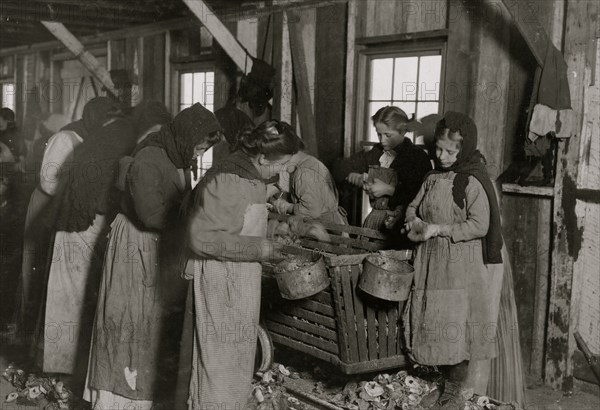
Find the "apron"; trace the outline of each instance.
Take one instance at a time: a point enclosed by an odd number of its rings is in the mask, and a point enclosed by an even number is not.
[[[218,406],[223,409],[243,408],[251,395],[251,381],[253,376],[257,341],[257,329],[259,322],[262,265],[257,262],[221,262],[214,260],[195,260],[194,265],[194,292],[196,323],[190,390],[189,409],[194,410],[212,406]],[[243,226],[240,235],[260,237],[266,237],[268,211],[265,204],[252,204],[246,209]]]
[[[104,215],[96,215],[93,224],[87,230],[80,232],[56,232],[53,256],[48,281],[44,335],[43,372],[75,374],[77,366],[86,365],[97,299],[105,245],[105,234],[108,227]]]

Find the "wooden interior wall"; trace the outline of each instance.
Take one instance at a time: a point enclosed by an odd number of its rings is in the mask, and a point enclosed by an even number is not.
[[[142,94],[144,99],[163,101],[165,100],[165,43],[166,33],[162,33],[143,37],[142,68]]]
[[[356,37],[370,37],[444,29],[447,24],[447,0],[366,0],[358,2]]]
[[[550,280],[550,261],[552,242],[552,198],[528,194],[503,193],[502,199],[504,236],[510,253],[515,285],[524,366],[529,375],[536,380],[541,380],[544,375]],[[515,26],[511,24],[510,43],[511,55],[509,85],[508,89],[509,103],[506,118],[506,138],[504,146],[505,168],[522,154],[526,128],[527,113],[533,86],[533,77],[537,64],[531,53],[525,52],[527,45]],[[538,19],[546,28],[550,35],[561,32],[560,21],[555,22],[554,14],[556,2],[535,1],[531,3]],[[553,38],[556,45],[560,47],[561,36],[556,34]]]
[[[328,166],[337,158],[343,155],[344,119],[345,76],[346,53],[346,21],[347,5],[341,4],[318,8],[316,12],[316,42],[315,65],[314,108],[319,154],[322,161]]]

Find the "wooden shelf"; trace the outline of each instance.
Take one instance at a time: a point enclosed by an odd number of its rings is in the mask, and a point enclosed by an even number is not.
[[[526,186],[522,186],[517,184],[505,183],[502,186],[502,193],[512,193],[529,195],[547,197],[554,197],[554,188],[552,187]]]

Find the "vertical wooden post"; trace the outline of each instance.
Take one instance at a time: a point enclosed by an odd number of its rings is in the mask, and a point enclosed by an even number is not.
[[[571,307],[573,302],[573,277],[574,263],[578,257],[581,246],[583,229],[578,222],[576,211],[576,195],[582,123],[584,107],[583,103],[584,89],[589,86],[585,82],[586,65],[590,63],[587,57],[589,51],[588,42],[593,41],[598,17],[598,4],[585,0],[569,0],[567,8],[564,56],[568,66],[567,70],[571,96],[572,107],[576,115],[578,125],[576,135],[567,140],[560,142],[554,192],[554,219],[553,224],[554,238],[552,258],[549,317],[547,341],[546,369],[545,382],[555,388],[560,388],[564,391],[571,391],[573,387],[573,371],[572,358],[575,348],[573,314]]]
[[[347,55],[346,64],[345,98],[344,117],[344,138],[343,151],[345,157],[349,157],[352,153],[354,138],[354,125],[355,115],[354,117],[355,103],[354,93],[355,85],[355,49],[357,8],[357,0],[349,0],[347,8],[347,25],[346,48]]]
[[[300,122],[301,134],[306,146],[307,151],[311,154],[318,157],[318,147],[316,137],[315,122],[313,108],[311,101],[310,88],[304,48],[302,38],[302,28],[300,16],[296,13],[290,11],[286,11],[288,22],[293,21],[289,26],[289,31],[290,47],[292,52],[293,64],[293,73],[298,93],[298,113],[300,117]]]
[[[287,13],[282,13],[281,38],[281,45],[280,54],[281,58],[280,65],[280,80],[279,89],[280,87],[279,116],[280,120],[290,123],[292,123],[292,112],[293,82],[292,59],[290,45],[290,38],[288,18]]]
[[[164,100],[165,106],[171,108],[172,114],[173,116],[178,113],[172,109],[173,107],[171,99],[172,89],[173,85],[171,79],[171,35],[170,30],[165,30],[165,38],[164,71]]]

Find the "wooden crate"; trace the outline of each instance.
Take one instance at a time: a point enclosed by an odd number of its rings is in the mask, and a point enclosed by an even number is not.
[[[312,297],[296,301],[285,300],[279,294],[276,282],[272,274],[272,266],[264,265],[263,318],[274,341],[278,343],[334,364],[347,374],[370,372],[403,366],[407,362],[403,353],[403,334],[401,323],[402,303],[381,301],[362,292],[357,288],[364,258],[371,252],[379,250],[381,245],[367,240],[384,238],[378,231],[348,226],[326,224],[326,228],[336,239],[329,244],[306,240],[299,246],[287,246],[284,252],[292,254],[310,254],[316,252],[323,254],[331,281],[329,288]],[[411,259],[411,250],[399,251],[386,251],[403,260]],[[341,232],[347,232],[348,237],[341,237]]]

